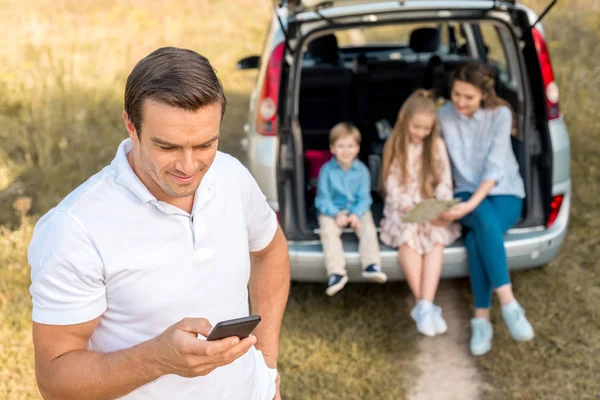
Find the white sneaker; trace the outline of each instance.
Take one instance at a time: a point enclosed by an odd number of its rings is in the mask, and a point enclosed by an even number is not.
[[[433,319],[435,327],[436,333],[436,334],[440,335],[446,333],[448,328],[447,324],[442,315],[442,308],[438,306],[434,306],[433,315]]]
[[[418,331],[427,336],[432,337],[436,336],[436,328],[434,320],[435,308],[433,307],[423,307],[417,304],[411,311],[411,317],[415,320],[417,327]]]

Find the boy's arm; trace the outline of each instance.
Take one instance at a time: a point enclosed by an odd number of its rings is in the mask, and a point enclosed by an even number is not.
[[[337,217],[335,216],[342,211],[334,205],[332,198],[332,192],[330,187],[329,178],[329,174],[327,168],[323,167],[320,172],[318,178],[317,194],[315,200],[315,206],[320,213],[332,217]]]
[[[361,169],[360,183],[358,192],[355,201],[353,205],[349,211],[350,215],[354,214],[360,218],[369,210],[372,203],[371,190],[371,185],[369,172],[367,168],[363,166]]]

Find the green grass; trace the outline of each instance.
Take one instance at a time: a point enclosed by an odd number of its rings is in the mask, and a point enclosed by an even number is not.
[[[0,221],[13,222],[12,229],[0,228],[0,399],[39,399],[34,378],[26,251],[35,218],[20,221],[11,203],[20,195],[32,197],[32,214],[38,216],[57,203],[66,194],[112,159],[118,143],[126,135],[121,122],[122,96],[125,79],[135,62],[160,45],[191,47],[210,58],[224,84],[230,105],[222,127],[222,148],[240,156],[247,99],[256,74],[235,71],[236,59],[260,52],[269,15],[269,1],[235,0],[235,8],[226,0],[138,0],[32,1],[25,7],[15,0],[0,1],[0,25],[12,35],[0,48],[0,204]],[[600,392],[596,371],[600,371],[600,263],[600,125],[595,117],[600,101],[596,88],[600,87],[599,52],[600,14],[591,12],[597,4],[591,0],[564,1],[560,13],[555,11],[545,23],[572,143],[573,204],[570,233],[558,259],[545,268],[514,275],[515,292],[526,308],[538,335],[533,342],[519,345],[510,340],[497,313],[494,317],[497,327],[493,353],[476,361],[494,390],[486,394],[489,399],[590,399]],[[283,327],[280,366],[285,399],[401,399],[416,371],[412,363],[419,339],[408,314],[408,292],[404,283],[382,285],[351,285],[333,299],[323,295],[324,285],[293,284]],[[538,12],[547,1],[535,0]],[[461,300],[469,307],[469,296]]]

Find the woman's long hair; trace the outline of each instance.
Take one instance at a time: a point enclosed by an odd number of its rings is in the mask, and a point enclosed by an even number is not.
[[[514,111],[509,103],[497,95],[495,88],[495,81],[493,71],[490,67],[483,63],[478,61],[471,61],[460,66],[452,73],[451,82],[451,88],[457,80],[471,84],[480,90],[483,96],[481,107],[491,109],[503,106],[510,110],[513,117],[513,133],[515,132],[516,124],[516,120]]]
[[[408,162],[407,151],[410,139],[408,124],[416,113],[429,113],[436,118],[431,134],[423,139],[423,162],[420,181],[421,194],[423,198],[434,198],[434,189],[439,183],[440,179],[439,172],[436,166],[436,145],[439,138],[439,131],[437,123],[437,113],[435,101],[435,97],[431,91],[420,89],[410,95],[400,109],[397,120],[389,137],[384,147],[383,155],[381,181],[382,194],[385,194],[387,177],[394,162],[398,164],[400,171],[399,179],[402,185],[406,185],[408,180]]]

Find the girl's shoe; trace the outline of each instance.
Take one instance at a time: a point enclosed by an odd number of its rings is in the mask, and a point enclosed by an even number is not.
[[[433,313],[433,319],[436,332],[437,335],[445,334],[448,328],[447,324],[442,315],[442,308],[438,306],[434,306]]]
[[[490,351],[492,347],[493,329],[491,322],[484,318],[472,318],[471,321],[472,332],[470,344],[470,350],[473,355],[476,356],[484,355]]]
[[[427,336],[432,337],[436,336],[436,328],[434,320],[435,309],[434,306],[424,307],[418,303],[411,311],[411,317],[415,320],[417,327],[418,331]]]
[[[520,306],[516,300],[515,300],[508,304],[503,306],[502,307],[502,315],[512,337],[518,341],[527,341],[533,339],[534,335],[534,331],[531,325],[525,316],[525,310]]]

